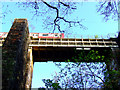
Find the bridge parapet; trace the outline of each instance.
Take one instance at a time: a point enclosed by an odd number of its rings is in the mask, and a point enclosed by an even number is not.
[[[30,47],[35,46],[40,46],[45,47],[43,46],[47,47],[45,46],[58,47],[118,47],[117,43],[116,42],[116,38],[104,39],[87,39],[73,38],[36,38],[34,39],[30,39],[30,44],[29,45]],[[0,46],[2,46],[2,45],[5,40],[6,39],[0,39]]]
[[[117,33],[113,33],[106,35],[102,36],[94,35],[90,36],[92,35],[78,35],[80,34],[73,35],[69,34],[65,35],[64,39],[63,37],[59,38],[61,37],[54,38],[54,37],[49,38],[45,38],[44,35],[42,38],[37,36],[41,33],[30,33],[29,37],[31,38],[30,41],[29,47],[30,46],[51,46],[55,47],[53,46],[58,47],[118,47],[116,41],[117,41],[117,37],[118,37]],[[0,38],[0,46],[2,46],[2,45],[5,40],[5,37],[6,39],[8,33],[6,32],[4,32],[2,36]],[[22,19],[21,21],[17,20],[20,22],[22,22]],[[49,34],[48,32],[47,35]]]
[[[54,38],[38,38],[36,39],[31,39],[30,42],[29,46],[34,46],[32,47],[36,46],[40,46],[45,47],[47,46],[50,47],[48,46],[53,47],[118,47],[118,46],[115,39],[84,39],[74,38],[76,39],[70,38],[56,38],[58,39]]]

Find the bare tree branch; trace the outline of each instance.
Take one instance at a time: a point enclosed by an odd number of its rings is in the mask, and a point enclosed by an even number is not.
[[[104,15],[104,18],[106,21],[109,20],[109,18],[111,18],[112,17],[112,19],[116,19],[116,20],[119,19],[120,16],[118,12],[117,6],[119,8],[119,3],[115,1],[110,1],[110,2],[105,1],[105,2],[101,2],[99,4],[97,12],[99,12],[101,15]],[[118,18],[116,19],[116,18]]]
[[[89,64],[88,66],[86,62],[86,65],[94,77],[94,82],[98,83],[95,81],[95,77],[98,77],[103,83],[105,86],[105,83],[102,79],[102,78],[92,72],[91,67],[90,69]],[[88,74],[88,73],[87,72],[87,74]]]
[[[49,4],[43,0],[41,0],[44,4],[48,6],[48,7],[56,10],[56,14],[57,14],[54,20],[54,27],[53,32],[54,32],[56,28],[57,26],[57,28],[60,32],[64,32],[64,30],[61,30],[61,28],[59,24],[57,22],[61,20],[62,20],[70,25],[68,26],[71,27],[73,26],[71,25],[73,22],[74,26],[76,24],[80,25],[80,27],[86,29],[86,27],[82,25],[80,21],[69,21],[65,19],[65,18],[60,16],[59,13],[59,9],[58,8],[53,6]],[[65,7],[70,8],[70,6],[64,3],[59,0],[58,0],[59,2],[60,3],[65,6]],[[71,8],[74,9],[76,8]]]
[[[60,3],[65,6],[69,8],[70,8],[70,6],[64,3],[59,0],[58,0],[59,2]]]

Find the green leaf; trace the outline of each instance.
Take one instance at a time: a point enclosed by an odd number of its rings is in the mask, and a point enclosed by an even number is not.
[[[68,61],[69,62],[70,62],[69,58]]]
[[[54,88],[58,88],[59,84],[60,83],[52,83],[52,87]]]
[[[96,51],[96,54],[98,54],[98,51]]]

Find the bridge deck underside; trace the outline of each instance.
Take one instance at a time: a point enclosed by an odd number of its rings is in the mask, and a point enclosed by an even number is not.
[[[45,62],[49,61],[58,62],[64,62],[68,60],[68,59],[72,60],[72,57],[77,56],[77,54],[83,51],[83,50],[75,50],[77,49],[75,48],[74,48],[70,47],[72,48],[68,47],[67,48],[65,47],[33,47],[33,61],[36,62]],[[104,54],[104,55],[106,54],[101,52],[104,50],[108,50],[111,48],[107,48],[103,47],[105,48],[91,48],[91,50],[96,50],[100,52],[100,54]],[[87,54],[89,51],[90,50],[84,50],[85,52]],[[89,61],[92,62],[94,61]],[[72,62],[74,62],[73,60]]]

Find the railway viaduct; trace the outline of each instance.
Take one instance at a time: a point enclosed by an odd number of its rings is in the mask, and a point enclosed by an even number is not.
[[[27,19],[15,19],[11,28],[6,38],[4,38],[0,39],[0,44],[2,47],[2,86],[3,90],[14,90],[12,89],[20,90],[24,90],[28,89],[29,90],[31,88],[32,74],[33,70],[33,66],[34,62],[44,62],[52,60],[57,62],[59,61],[61,62],[65,60],[74,56],[74,50],[80,49],[77,51],[84,50],[94,49],[99,50],[101,53],[103,49],[110,50],[112,50],[114,55],[116,55],[115,59],[112,61],[110,62],[114,62],[114,66],[112,63],[111,65],[112,67],[119,68],[120,66],[120,56],[117,54],[120,54],[120,50],[118,46],[120,44],[120,35],[118,36],[119,38],[105,39],[96,39],[70,38],[45,38],[31,39],[29,36],[29,31]]]

